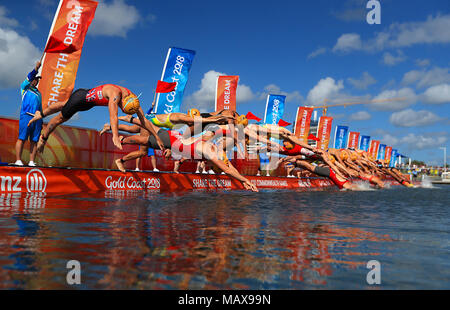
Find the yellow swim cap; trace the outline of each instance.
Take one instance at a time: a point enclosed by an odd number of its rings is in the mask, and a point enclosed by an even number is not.
[[[342,150],[341,152],[340,150],[340,157],[343,161],[344,160],[348,159],[348,155],[346,151]]]
[[[334,163],[336,160],[334,156],[332,155],[329,156],[331,162]]]
[[[290,150],[294,148],[294,145],[288,140],[283,140],[284,147],[288,150]]]
[[[236,124],[239,125],[241,125],[245,127],[248,125],[248,120],[246,116],[244,115],[240,115],[236,120]]]
[[[225,164],[225,165],[229,166],[230,163],[225,151],[222,151],[219,155],[219,160],[223,161]],[[220,168],[215,165],[213,165],[212,170],[217,173],[221,173],[223,171]]]
[[[127,114],[131,115],[136,113],[139,111],[140,107],[139,99],[133,94],[131,94],[123,98],[122,99],[122,111]]]
[[[358,159],[358,156],[356,152],[351,152],[350,154],[350,158],[353,162],[354,161]]]
[[[188,115],[191,117],[200,116],[201,114],[199,110],[195,108],[193,108],[189,110],[187,114]]]

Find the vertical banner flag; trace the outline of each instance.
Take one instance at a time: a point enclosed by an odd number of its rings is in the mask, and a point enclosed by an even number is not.
[[[388,166],[390,164],[392,152],[392,147],[386,146],[385,151],[385,162]]]
[[[384,144],[380,144],[379,149],[377,160],[384,160],[385,158],[385,153],[386,145]]]
[[[284,112],[284,108],[286,96],[282,95],[275,95],[269,94],[267,98],[265,114],[264,119],[264,123],[269,124],[277,125],[279,121],[282,117]]]
[[[373,140],[370,143],[369,152],[368,152],[370,157],[374,159],[378,158],[377,157],[378,150],[380,142],[381,141]]]
[[[184,92],[192,62],[195,55],[195,51],[171,47],[168,51],[163,70],[161,80],[167,82],[177,82],[177,86],[175,90],[169,93],[158,93],[153,113],[158,114],[166,114],[174,112],[180,112],[180,108]]]
[[[40,73],[42,77],[38,87],[42,95],[42,105],[43,109],[52,104],[57,103],[65,103],[72,93],[74,86],[85,37],[89,27],[94,17],[98,2],[87,0],[61,0],[54,18],[50,31],[45,50]]]
[[[328,149],[331,133],[332,126],[332,122],[333,118],[331,117],[329,117],[323,116],[319,118],[319,122],[317,131],[317,135],[316,135],[319,140],[317,144],[317,148],[324,150]]]
[[[395,165],[397,160],[398,154],[399,156],[397,149],[392,149],[392,153],[390,162],[389,167],[395,167]]]
[[[300,141],[307,143],[308,141],[308,136],[309,134],[311,117],[313,112],[313,108],[303,107],[298,107],[297,111],[296,120],[294,128],[294,135],[299,138]]]
[[[239,76],[218,76],[216,82],[216,91],[215,110],[218,111],[223,110],[227,110],[236,111],[236,95],[237,87],[239,79]]]
[[[336,125],[334,140],[334,148],[339,149],[345,149],[347,146],[347,140],[348,130],[348,126],[344,126],[338,125],[337,127]]]
[[[369,150],[370,136],[361,136],[359,147],[359,149],[367,152]]]
[[[359,139],[360,133],[358,132],[351,132],[349,133],[348,144],[348,148],[357,149],[359,144]]]

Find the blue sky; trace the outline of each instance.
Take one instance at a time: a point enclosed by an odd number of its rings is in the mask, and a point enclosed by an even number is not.
[[[122,84],[137,93],[143,92],[142,101],[144,108],[151,103],[156,82],[160,77],[167,49],[172,46],[196,50],[196,54],[185,93],[182,110],[192,106],[207,110],[214,110],[214,81],[218,74],[239,75],[238,112],[243,113],[250,111],[263,118],[267,93],[287,94],[286,110],[283,119],[293,123],[296,109],[300,105],[319,105],[325,97],[338,103],[402,97],[408,100],[381,105],[365,105],[329,109],[329,114],[335,117],[334,124],[349,125],[351,130],[358,131],[399,149],[403,153],[432,164],[442,164],[444,152],[438,147],[449,146],[450,60],[450,2],[441,0],[418,1],[388,0],[381,1],[381,25],[370,25],[366,22],[367,0],[319,1],[211,1],[150,1],[109,0],[101,1],[85,42],[75,88],[91,88],[105,82]],[[17,118],[20,106],[19,84],[39,57],[43,49],[58,0],[6,1],[0,1],[0,101],[3,108],[2,115]],[[107,109],[97,108],[89,112],[79,113],[69,124],[99,129],[108,119]]]

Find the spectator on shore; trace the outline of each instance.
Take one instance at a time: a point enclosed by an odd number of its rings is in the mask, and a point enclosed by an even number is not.
[[[32,116],[26,113],[34,114],[38,110],[42,112],[42,98],[37,86],[41,77],[37,75],[41,64],[39,60],[35,67],[28,75],[21,85],[21,90],[22,102],[19,121],[19,136],[15,146],[16,156],[16,160],[15,165],[23,166],[22,158],[22,154],[25,141],[29,139],[30,143],[30,158],[28,166],[35,166],[36,144],[38,142],[42,127],[43,122],[41,119],[28,127],[28,123],[32,118]]]

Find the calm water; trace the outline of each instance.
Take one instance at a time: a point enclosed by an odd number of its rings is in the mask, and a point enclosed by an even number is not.
[[[364,289],[373,288],[366,283],[367,261],[375,259],[381,263],[381,288],[396,289],[450,289],[450,185],[432,189],[408,189],[398,188],[379,191],[351,192],[326,191],[322,192],[268,191],[255,194],[247,192],[195,192],[179,194],[124,192],[46,197],[4,194],[0,195],[0,288],[43,289],[72,289],[66,282],[66,262],[77,259],[81,264],[81,289]]]

